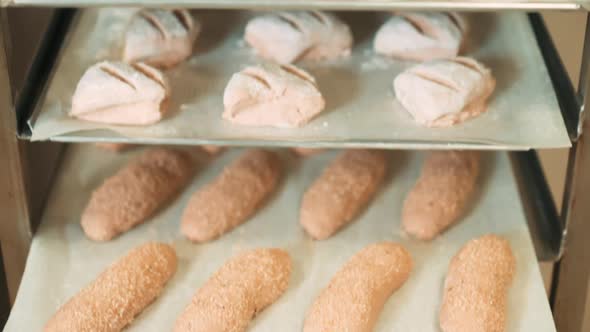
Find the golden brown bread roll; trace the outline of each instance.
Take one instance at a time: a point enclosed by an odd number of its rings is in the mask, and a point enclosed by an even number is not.
[[[132,322],[135,317],[159,296],[168,280],[176,273],[177,259],[174,249],[167,244],[159,243],[149,243],[135,248],[104,271],[95,280],[80,291],[58,310],[56,314],[47,322],[44,331],[49,332],[92,331],[111,332],[121,331]]]
[[[439,151],[431,152],[424,163],[420,177],[415,185],[404,201],[402,212],[402,224],[407,233],[421,240],[430,240],[455,223],[464,214],[473,195],[479,172],[479,153],[474,151]]]
[[[319,240],[328,238],[350,222],[360,213],[377,191],[384,179],[387,166],[386,152],[377,150],[350,150],[343,153],[332,162],[306,192],[303,197],[300,212],[300,223],[309,235]]]
[[[220,175],[212,182],[196,192],[189,201],[182,218],[181,231],[190,241],[202,242],[214,239],[228,232],[243,223],[258,210],[272,192],[276,189],[281,172],[280,160],[273,152],[257,149],[253,149],[246,152],[235,161],[224,169]]]
[[[351,258],[334,276],[328,285],[315,300],[307,314],[304,324],[303,332],[351,331],[358,332],[371,332],[386,301],[395,291],[403,285],[409,276],[413,266],[412,258],[405,248],[400,245],[390,242],[382,242],[367,246]]]
[[[505,330],[507,296],[509,288],[515,273],[515,259],[508,241],[495,235],[487,235],[469,241],[456,255],[451,261],[445,283],[444,292],[440,314],[440,325],[443,332],[501,332]]]
[[[177,320],[174,330],[176,332],[244,332],[251,320],[259,313],[278,299],[288,287],[292,266],[289,254],[284,249],[251,249],[239,254],[229,260],[199,289],[186,309]]]
[[[150,217],[184,187],[188,183],[193,171],[193,164],[188,154],[182,151],[165,148],[154,148],[146,151],[121,169],[116,174],[105,180],[103,184],[93,192],[89,202],[81,217],[81,225],[88,238],[97,241],[107,241],[143,222]]]

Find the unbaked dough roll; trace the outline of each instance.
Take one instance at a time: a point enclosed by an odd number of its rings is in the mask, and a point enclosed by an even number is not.
[[[487,103],[495,88],[496,82],[490,69],[474,59],[467,57],[455,57],[457,58],[442,59],[425,62],[407,69],[395,77],[393,84],[396,96],[400,103],[411,115],[418,124],[430,127],[445,127],[452,126],[478,116],[487,111],[488,107]]]
[[[304,323],[304,332],[325,332],[331,331],[371,332],[385,303],[392,294],[403,285],[409,276],[413,266],[412,258],[405,248],[400,245],[389,242],[383,242],[367,246],[355,255],[337,272],[328,285],[320,294],[311,307]]]
[[[88,238],[97,241],[108,241],[135,226],[144,222],[163,206],[188,183],[193,171],[193,164],[188,154],[182,151],[165,148],[153,148],[144,152],[112,176],[104,181],[102,185],[92,193],[90,200],[81,217],[81,225]]]
[[[167,244],[159,243],[148,243],[131,250],[128,254],[117,261],[98,276],[95,280],[80,291],[58,310],[56,314],[47,322],[44,331],[49,332],[91,331],[112,332],[121,331],[134,320],[134,318],[159,296],[168,280],[176,273],[177,259],[174,249]]]
[[[83,75],[77,85],[73,95],[70,116],[86,121],[119,125],[135,125],[140,126],[153,124],[162,120],[167,113],[170,93],[170,86],[164,74],[160,71],[143,63],[128,64],[117,61],[102,61],[88,68]]]
[[[404,201],[402,212],[402,222],[404,230],[409,234],[421,240],[430,240],[451,226],[459,220],[468,208],[468,204],[474,193],[479,173],[479,152],[473,151],[439,151],[430,153],[425,162],[419,179]]]
[[[509,242],[495,235],[488,235],[469,241],[456,255],[451,261],[445,283],[444,292],[440,314],[440,325],[443,332],[500,332],[505,331],[506,319],[506,309],[508,292],[514,276],[516,263]]]
[[[201,30],[200,22],[195,20],[187,9],[167,9],[147,8],[138,11],[132,18],[126,32],[123,54],[124,62],[136,62],[141,61],[156,67],[167,68],[174,66],[189,57],[192,53],[194,43]]]
[[[287,252],[281,249],[270,248],[249,250],[237,255],[226,262],[197,292],[188,306],[178,319],[174,328],[174,332],[239,332],[246,331],[248,325],[255,316],[278,299],[288,287],[292,266],[291,258]]]
[[[319,240],[328,238],[353,220],[366,206],[370,200],[374,196],[384,179],[387,166],[386,152],[377,150],[350,150],[343,153],[326,168],[321,175],[304,194],[300,211],[300,223],[309,235]]]
[[[232,76],[225,89],[223,99],[225,109],[222,116],[226,120],[239,125],[251,126],[294,127],[300,127],[306,124],[321,113],[325,107],[325,101],[314,77],[307,72],[293,65],[279,65],[271,63],[247,67]]]
[[[182,233],[189,239],[196,242],[204,242],[217,238],[243,223],[261,207],[271,193],[276,189],[282,170],[279,158],[272,152],[259,149],[254,149],[246,152],[239,158],[224,169],[222,173],[212,182],[195,193],[190,200],[183,214],[181,228]]]

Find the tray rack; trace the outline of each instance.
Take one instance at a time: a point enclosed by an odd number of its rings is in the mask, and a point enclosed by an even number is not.
[[[506,1],[435,1],[287,0],[176,0],[171,2],[158,0],[100,0],[9,0],[0,2],[1,7],[36,6],[56,8],[36,51],[22,86],[15,87],[14,77],[9,75],[11,68],[10,48],[19,41],[10,39],[8,19],[15,11],[34,9],[0,8],[0,108],[0,151],[4,160],[0,165],[0,209],[5,219],[0,222],[1,256],[4,264],[22,269],[52,178],[64,148],[62,143],[32,143],[21,139],[27,137],[27,121],[43,92],[63,40],[76,10],[68,7],[127,5],[156,6],[160,5],[207,8],[308,8],[370,10],[419,9],[462,10],[557,10],[590,11],[590,2],[553,0],[545,1],[510,0]],[[577,92],[570,81],[540,14],[530,13],[529,18],[551,78],[571,141],[562,211],[557,210],[535,151],[510,152],[524,208],[539,260],[555,262],[550,301],[558,331],[583,331],[585,306],[590,278],[590,243],[586,238],[590,232],[590,202],[583,193],[590,185],[590,140],[587,133],[590,128],[590,120],[586,119],[584,110],[590,103],[590,23],[586,27],[579,86]],[[5,280],[10,287],[12,299],[20,277],[19,273],[6,275],[6,280],[0,279],[0,314],[7,305]]]

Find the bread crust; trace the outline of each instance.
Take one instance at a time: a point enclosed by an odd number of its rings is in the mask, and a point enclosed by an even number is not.
[[[508,292],[515,274],[516,264],[509,241],[495,235],[486,235],[467,242],[453,258],[450,263],[448,273],[445,281],[443,298],[439,316],[442,332],[469,332],[473,331],[488,332],[505,332],[506,320],[506,311]]]
[[[247,327],[255,316],[278,299],[288,287],[292,266],[291,258],[287,252],[281,249],[271,248],[264,248],[245,251],[228,260],[195,294],[191,302],[177,320],[175,325],[174,332],[239,332],[246,331]]]
[[[282,168],[279,158],[274,152],[258,149],[253,149],[246,152],[224,169],[220,175],[213,181],[193,194],[186,207],[183,214],[181,228],[182,234],[192,241],[197,242],[203,242],[215,239],[247,221],[263,204],[276,189],[282,172]]]
[[[407,195],[402,208],[402,224],[406,233],[420,240],[431,240],[458,221],[465,213],[473,197],[480,170],[480,153],[475,151],[436,151],[430,153],[424,163],[420,177],[412,189]]]
[[[193,163],[188,154],[183,151],[166,148],[152,148],[145,151],[122,168],[114,175],[106,179],[99,188],[94,191],[81,217],[81,225],[87,237],[95,241],[108,241],[136,226],[144,222],[166,204],[183,188],[188,184],[194,170]]]
[[[319,240],[328,238],[352,221],[368,204],[384,181],[387,167],[387,159],[385,151],[373,150],[351,150],[344,152],[331,163],[305,193],[302,200],[300,211],[300,223],[307,233],[312,237]]]
[[[390,242],[382,242],[367,246],[352,257],[334,276],[326,288],[321,292],[312,305],[307,314],[304,324],[303,332],[353,331],[358,332],[371,332],[385,303],[392,294],[403,285],[408,278],[413,267],[412,258],[406,249],[400,245]]]
[[[67,331],[88,332],[94,331],[109,332],[116,332],[121,331],[133,321],[135,317],[139,314],[160,295],[169,279],[176,273],[177,259],[174,249],[170,246],[162,243],[148,243],[135,248],[104,271],[92,282],[81,290],[59,309],[47,323],[44,329],[45,332],[63,332]]]

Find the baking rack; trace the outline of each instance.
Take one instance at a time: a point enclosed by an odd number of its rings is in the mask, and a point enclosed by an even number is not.
[[[5,219],[0,222],[0,237],[2,257],[6,266],[16,267],[16,273],[7,273],[6,277],[13,298],[33,235],[38,225],[43,205],[64,148],[62,144],[32,143],[28,141],[31,134],[28,122],[36,107],[41,101],[51,77],[55,63],[77,11],[67,7],[118,6],[170,6],[233,9],[308,8],[347,10],[371,10],[426,9],[480,11],[526,10],[530,11],[549,10],[589,11],[589,1],[432,1],[314,0],[176,0],[172,1],[156,0],[89,0],[8,0],[1,2],[0,27],[0,108],[0,152],[4,161],[0,164],[0,209]],[[551,289],[550,300],[558,331],[584,331],[584,313],[590,279],[590,244],[586,239],[590,231],[590,203],[583,194],[590,185],[590,150],[590,141],[586,135],[590,121],[584,117],[585,107],[589,104],[590,82],[590,24],[586,28],[579,86],[575,91],[539,13],[529,13],[528,18],[552,82],[563,120],[572,144],[569,157],[562,211],[557,211],[535,150],[510,152],[523,206],[539,260],[556,262]],[[13,76],[15,60],[10,57],[13,46],[20,41],[9,33],[11,15],[16,11],[37,10],[32,8],[12,8],[23,6],[54,7],[49,25],[42,27],[45,36],[40,40],[22,84]],[[4,299],[0,299],[0,310]]]

